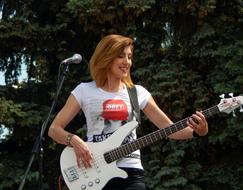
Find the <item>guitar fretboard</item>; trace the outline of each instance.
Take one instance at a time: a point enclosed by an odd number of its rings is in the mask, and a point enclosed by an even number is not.
[[[122,145],[121,146],[110,151],[105,153],[104,157],[107,163],[110,163],[123,157],[135,151],[136,150],[143,148],[149,145],[153,144],[170,135],[174,133],[187,127],[187,120],[192,117],[188,117],[173,124],[169,126],[155,131],[151,133],[146,135],[126,144]],[[202,112],[206,118],[208,118],[220,112],[217,105],[202,111]]]

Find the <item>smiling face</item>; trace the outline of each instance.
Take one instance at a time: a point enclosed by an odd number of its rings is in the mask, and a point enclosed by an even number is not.
[[[113,80],[121,80],[125,77],[127,77],[130,71],[130,68],[132,64],[132,47],[130,46],[126,46],[123,51],[122,51],[120,55],[113,60],[112,65],[110,69],[108,74],[108,78],[112,79]]]
[[[94,52],[90,60],[89,68],[92,78],[96,83],[97,87],[103,87],[108,81],[109,85],[111,83],[123,82],[128,87],[134,86],[130,74],[130,69],[132,61],[131,60],[134,48],[133,44],[133,40],[131,38],[120,35],[115,34],[111,34],[106,36],[100,41],[96,47]]]

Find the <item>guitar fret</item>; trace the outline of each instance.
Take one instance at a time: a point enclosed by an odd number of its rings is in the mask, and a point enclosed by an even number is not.
[[[106,153],[105,152],[104,157],[107,163],[110,163],[115,160],[114,156],[113,155],[113,151],[111,151]]]
[[[179,129],[180,124],[181,126],[180,121],[179,123],[175,123],[174,125],[170,126],[175,128],[175,131],[174,132],[178,131]]]
[[[104,158],[107,163],[111,163],[111,159],[112,161],[110,154],[112,153],[109,152],[104,154]]]
[[[146,137],[148,138],[144,137],[144,139],[148,139],[148,141],[149,139],[148,144],[152,144],[157,137],[155,136],[154,132],[152,133],[151,134]]]
[[[111,155],[112,161],[116,160],[115,150],[114,152],[113,150]]]
[[[153,141],[153,143],[159,140],[160,138],[160,134],[155,132],[153,134],[155,137]]]
[[[129,152],[126,148],[124,149],[120,149],[121,151],[121,155],[125,155],[129,153]]]
[[[209,110],[205,110],[205,116],[208,117],[211,115],[212,115],[210,108]]]
[[[177,131],[177,127],[174,125],[173,125],[169,128],[171,128],[173,134],[174,133]]]
[[[118,149],[117,152],[117,159],[121,158],[124,154],[123,155],[122,150],[125,150],[126,152],[126,149]],[[126,155],[126,154],[125,153],[125,155]]]
[[[170,135],[169,131],[169,127],[165,127],[167,128],[164,128],[164,130],[166,134],[166,136],[169,136]]]
[[[146,140],[145,142],[144,138],[141,138],[138,142],[138,147],[140,148],[146,145]]]
[[[155,136],[154,132],[152,133],[146,137],[149,138],[150,142],[149,140],[150,143],[148,144],[152,144],[157,137]],[[144,138],[146,138],[145,136]]]
[[[170,127],[167,128],[170,129],[170,134],[174,133],[173,132],[171,129],[171,127]]]
[[[113,153],[114,157],[115,160],[119,159],[119,156],[117,154],[118,149],[115,149]]]
[[[119,149],[124,151],[119,151],[120,155],[119,153],[119,158],[120,158],[128,154],[129,154],[130,151],[126,148],[128,147],[123,147],[123,149]]]
[[[148,143],[147,138],[143,138],[138,142],[140,142],[139,146],[140,144],[140,148],[146,146]]]
[[[165,130],[163,129],[162,128],[159,132],[161,139],[165,138],[166,136]]]
[[[142,147],[146,145],[146,140],[147,139],[138,141],[140,146],[138,147]]]
[[[132,150],[140,149],[139,148],[138,143],[139,141],[132,143],[133,145],[134,143],[135,149]]]
[[[134,149],[135,150],[139,149],[139,145],[138,147],[139,143],[138,145],[139,141],[134,141],[134,143],[131,143],[131,151],[132,153]]]
[[[154,142],[153,141],[152,137],[151,136],[151,135],[148,136],[150,140],[150,143]]]

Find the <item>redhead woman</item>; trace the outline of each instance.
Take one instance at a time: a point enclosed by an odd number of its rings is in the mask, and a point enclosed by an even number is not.
[[[135,85],[132,81],[130,74],[130,69],[132,65],[133,51],[134,47],[132,38],[113,34],[104,37],[98,44],[90,60],[90,72],[93,80],[90,82],[83,82],[77,85],[71,92],[64,106],[59,112],[53,121],[49,129],[48,134],[54,141],[71,147],[75,154],[75,160],[77,167],[86,170],[92,169],[94,167],[94,151],[90,149],[89,143],[100,143],[112,136],[113,133],[137,118],[133,116],[132,108],[127,89],[132,87],[136,88],[138,100],[139,108],[150,120],[154,124],[159,128],[165,128],[173,123],[169,118],[158,106],[154,100],[150,92],[141,85]],[[112,168],[106,167],[110,171],[104,172],[106,181],[98,188],[105,190],[145,190],[144,176],[144,172],[140,157],[140,151],[137,150],[115,161],[116,166],[127,174],[128,178],[112,177]],[[169,138],[178,139],[191,139],[193,135],[204,136],[208,133],[208,125],[204,115],[200,112],[195,112],[187,122],[187,127],[170,135]],[[65,128],[80,110],[85,114],[87,126],[87,140],[86,142],[77,135],[69,133]],[[90,180],[87,184],[80,184],[81,189],[99,189],[94,187],[96,183],[100,184],[103,178],[94,176],[94,180]],[[130,142],[136,139],[136,130],[134,130],[126,136],[123,142]],[[106,145],[109,150],[109,145],[112,146],[112,143]]]

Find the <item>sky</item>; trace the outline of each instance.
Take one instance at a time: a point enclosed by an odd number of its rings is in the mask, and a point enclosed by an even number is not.
[[[2,72],[0,72],[0,85],[4,85],[5,84],[4,81],[4,73]],[[0,7],[0,20],[2,17],[2,7]]]
[[[4,73],[2,72],[0,72],[0,85],[4,85],[5,84],[4,81]]]
[[[19,78],[19,82],[26,78],[26,76],[27,76],[25,71],[27,70],[23,67],[22,69],[21,67],[21,71],[23,72],[21,76]],[[0,85],[5,85],[4,72],[0,72]],[[4,7],[0,7],[0,21],[2,17],[2,8]]]
[[[27,79],[26,66],[27,65],[22,65],[21,68],[21,74],[18,78],[19,82],[24,81],[22,80]],[[0,72],[0,85],[5,85],[5,81],[4,72]]]

